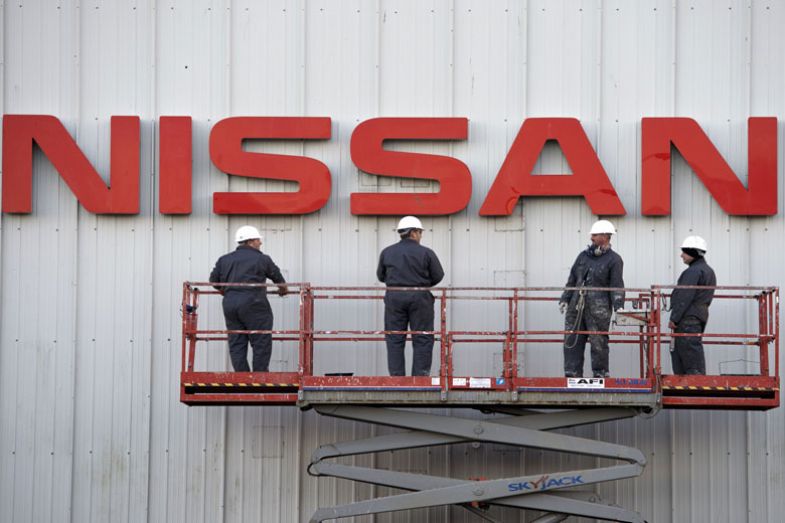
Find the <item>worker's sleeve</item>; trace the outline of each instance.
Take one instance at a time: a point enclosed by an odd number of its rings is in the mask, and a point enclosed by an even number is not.
[[[697,289],[674,289],[671,298],[671,312],[670,319],[673,323],[678,324],[692,303],[696,295]],[[693,286],[699,283],[700,272],[696,270],[688,270],[679,278],[678,285]]]
[[[578,259],[576,257],[576,260],[571,268],[569,276],[567,281],[564,287],[575,287],[577,282],[576,268]],[[567,289],[563,293],[560,298],[560,302],[570,303],[574,292],[574,290]]]
[[[273,261],[271,258],[267,257],[266,262],[267,266],[265,272],[268,278],[277,284],[281,284],[286,283],[279,268]]]
[[[428,257],[430,278],[430,282],[431,286],[434,286],[441,282],[444,276],[444,272],[439,260],[435,253],[432,251],[428,251]]]
[[[221,279],[219,265],[220,259],[215,265],[211,272],[209,279],[210,283],[220,282]],[[220,292],[223,290],[223,287],[214,285],[213,287]]]
[[[624,288],[623,271],[623,261],[619,256],[617,263],[612,264],[610,271],[610,286],[616,288]],[[625,292],[621,290],[611,292],[613,307],[615,311],[624,307]]]
[[[384,283],[386,279],[386,271],[383,259],[383,251],[381,255],[380,253],[379,261],[376,273],[377,277],[379,281]]]

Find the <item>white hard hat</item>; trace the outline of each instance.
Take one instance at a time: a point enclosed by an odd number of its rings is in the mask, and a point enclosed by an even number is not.
[[[422,223],[417,217],[413,216],[404,216],[399,222],[397,227],[397,231],[400,231],[410,229],[423,229]]]
[[[610,221],[604,220],[599,220],[594,223],[591,228],[590,234],[617,234],[614,226]]]
[[[240,243],[248,240],[257,239],[263,239],[259,232],[255,227],[248,225],[244,225],[237,229],[235,236],[235,242]]]
[[[700,251],[707,252],[707,243],[702,237],[698,236],[687,236],[684,240],[681,246],[682,249],[695,249]]]

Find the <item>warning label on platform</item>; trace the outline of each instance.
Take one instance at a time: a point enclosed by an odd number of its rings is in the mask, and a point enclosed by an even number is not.
[[[605,378],[567,378],[567,388],[579,388],[586,389],[601,388],[605,388]]]
[[[491,388],[491,378],[475,378],[471,377],[473,378],[469,378],[469,388]]]

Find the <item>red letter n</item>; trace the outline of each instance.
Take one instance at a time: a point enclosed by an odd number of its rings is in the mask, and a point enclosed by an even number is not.
[[[110,185],[106,186],[99,175],[57,118],[47,115],[6,115],[3,119],[3,148],[2,211],[12,213],[32,213],[32,173],[33,143],[37,144],[64,180],[84,208],[95,214],[139,214],[139,132],[140,122],[137,116],[111,116],[111,140]]]
[[[777,213],[777,119],[773,117],[748,118],[748,185],[746,189],[697,123],[692,118],[642,118],[642,215],[669,215],[671,211],[671,145],[677,148],[687,163],[724,211],[731,215],[773,215]]]
[[[320,161],[310,158],[275,154],[247,152],[242,149],[242,141],[248,139],[329,139],[331,135],[331,120],[327,117],[232,117],[220,121],[212,129],[209,141],[210,157],[217,168],[229,174],[257,178],[296,181],[300,184],[299,192],[215,192],[213,199],[213,211],[218,214],[304,214],[314,212],[322,208],[328,200],[331,190],[331,176],[328,167]]]
[[[595,215],[625,215],[625,210],[603,168],[579,121],[573,118],[530,118],[525,120],[480,210],[480,215],[510,215],[521,196],[583,196]],[[572,171],[573,175],[550,174],[534,175],[532,171],[543,148],[548,140],[557,140]]]

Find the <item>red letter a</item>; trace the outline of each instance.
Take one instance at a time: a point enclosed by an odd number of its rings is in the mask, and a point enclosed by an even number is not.
[[[595,215],[624,215],[626,212],[578,120],[573,118],[530,118],[525,120],[480,210],[480,215],[510,215],[521,196],[583,196]],[[533,175],[532,171],[547,140],[557,140],[572,171],[573,175]]]

